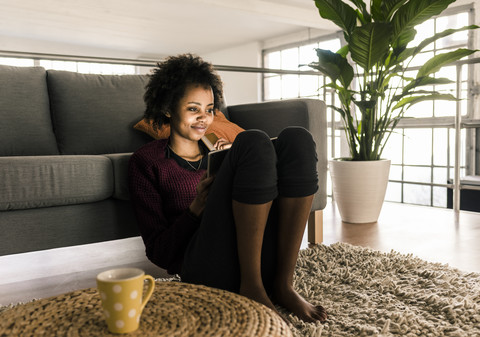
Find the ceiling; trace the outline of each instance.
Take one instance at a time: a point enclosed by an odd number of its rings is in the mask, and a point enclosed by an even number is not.
[[[90,56],[105,56],[147,59],[152,59],[180,53],[190,52],[202,55],[254,42],[275,41],[285,36],[315,32],[316,36],[337,31],[338,27],[320,17],[313,0],[114,0],[0,0],[0,50],[55,53]],[[477,5],[480,0],[458,0],[450,7],[473,3]]]
[[[312,28],[323,30],[327,33],[338,29],[334,25],[320,18],[313,0],[133,0],[0,0],[0,50],[10,47],[6,39],[59,45],[63,44],[83,48],[117,51],[143,58],[155,57],[187,52],[203,54],[257,41],[262,41]],[[28,50],[28,46],[20,45],[21,49]]]

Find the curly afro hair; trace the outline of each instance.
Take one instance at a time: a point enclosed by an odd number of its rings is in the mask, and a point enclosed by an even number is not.
[[[163,62],[159,62],[149,77],[149,82],[146,86],[146,91],[144,95],[144,100],[146,104],[146,109],[144,115],[146,119],[152,120],[154,128],[160,127],[164,124],[169,124],[169,119],[166,115],[168,112],[171,115],[176,113],[178,103],[185,93],[187,86],[193,84],[212,89],[214,98],[214,110],[219,109],[223,101],[223,86],[220,78],[213,69],[212,65],[204,61],[199,57],[191,54],[184,54],[170,57]]]

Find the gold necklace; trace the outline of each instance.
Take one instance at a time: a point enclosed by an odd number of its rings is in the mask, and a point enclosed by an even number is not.
[[[191,163],[191,162],[187,160],[175,152],[171,146],[167,144],[168,148],[179,157],[185,161],[194,171],[198,171],[200,168],[203,161],[203,157],[205,156],[202,156],[199,164],[198,167],[195,168]]]

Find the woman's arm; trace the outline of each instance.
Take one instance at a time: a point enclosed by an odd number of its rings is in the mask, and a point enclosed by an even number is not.
[[[208,194],[209,188],[213,181],[215,177],[207,177],[206,172],[202,177],[196,188],[197,193],[196,197],[193,201],[189,207],[189,211],[191,212],[193,216],[199,218],[203,212],[205,207]]]

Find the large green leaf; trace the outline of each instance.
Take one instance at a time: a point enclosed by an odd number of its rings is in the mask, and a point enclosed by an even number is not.
[[[456,0],[410,0],[397,10],[392,18],[393,28],[393,36],[394,40],[398,39],[405,31],[411,29],[436,15],[440,14],[444,10],[452,3]]]
[[[448,84],[456,82],[452,80],[447,78],[437,78],[425,76],[426,77],[421,77],[414,80],[410,83],[404,87],[403,92],[404,95],[413,89],[418,87],[430,85],[441,85]]]
[[[359,107],[360,111],[364,112],[368,110],[369,108],[370,110],[374,109],[377,104],[377,101],[373,100],[363,100],[359,101],[353,100],[354,104]]]
[[[419,70],[417,74],[417,78],[423,77],[436,72],[446,65],[454,61],[456,61],[475,52],[476,51],[462,48],[454,51],[436,55],[426,62]]]
[[[393,40],[392,46],[394,49],[394,55],[398,55],[405,50],[409,42],[413,41],[417,33],[416,29],[411,28],[409,29],[405,29],[397,38]]]
[[[362,13],[363,14],[367,12],[367,8],[365,2],[362,0],[350,0]]]
[[[356,11],[358,19],[364,24],[371,22],[371,16],[367,9],[365,2],[362,0],[350,0],[351,2],[355,4],[355,5],[358,9]]]
[[[351,7],[346,4],[342,1],[338,0],[315,0],[316,7],[317,7],[322,18],[327,19],[338,25],[349,37],[356,25],[356,21],[357,17],[355,10]]]
[[[415,91],[410,92],[399,94],[401,95],[396,95],[390,100],[393,102],[397,102],[405,98],[406,97],[411,97],[416,95],[417,96],[421,94],[423,95],[427,94],[429,95],[433,95],[440,94],[440,92],[431,90],[417,90]]]
[[[466,26],[456,29],[448,29],[438,33],[433,36],[428,38],[424,40],[417,46],[413,48],[413,52],[412,53],[413,56],[417,54],[427,46],[432,43],[439,39],[453,34],[461,31],[480,28],[479,26],[475,25],[469,25],[471,26]]]
[[[350,84],[353,79],[354,73],[353,69],[346,59],[339,54],[333,52],[329,50],[320,49],[316,49],[317,54],[318,58],[318,62],[312,62],[309,66],[320,71],[329,77],[334,82],[339,80],[346,89]]]
[[[360,65],[364,69],[368,71],[378,62],[387,57],[389,50],[389,45],[391,34],[391,30],[389,25],[384,23],[372,23],[356,28],[353,32],[350,44],[350,50],[352,59]]]
[[[374,20],[378,22],[385,22],[389,21],[397,9],[401,7],[407,0],[373,0],[371,3],[371,9],[372,15]]]
[[[400,54],[396,55],[395,60],[394,58],[394,63],[397,64],[404,62],[407,59],[413,55],[415,48],[411,47],[413,48],[407,48],[400,52]]]
[[[412,105],[423,101],[436,100],[447,100],[454,101],[458,100],[456,97],[450,94],[430,94],[432,95],[412,96],[403,98],[400,102],[395,105],[392,109],[393,110],[400,108],[408,104]]]
[[[347,55],[349,51],[349,45],[347,44],[345,45],[339,49],[336,53],[340,55],[345,58],[346,58]]]

